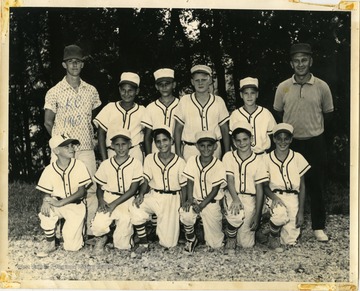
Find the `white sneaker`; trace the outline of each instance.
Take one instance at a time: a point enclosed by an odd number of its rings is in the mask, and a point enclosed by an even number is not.
[[[324,230],[314,230],[314,234],[316,239],[318,240],[316,241],[323,242],[327,242],[329,239],[327,235],[325,234]]]

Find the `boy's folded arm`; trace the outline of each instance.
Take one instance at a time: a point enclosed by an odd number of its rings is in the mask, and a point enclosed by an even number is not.
[[[133,196],[134,196],[139,186],[140,181],[136,181],[138,182],[133,182],[130,187],[128,191],[127,191],[122,195],[118,198],[109,204],[111,204],[115,207],[114,208],[121,204],[122,203],[126,201]]]
[[[206,197],[199,205],[201,209],[201,210],[205,208],[216,196],[217,195],[220,188],[220,185],[216,185],[218,186],[214,186],[211,191]]]
[[[85,190],[85,186],[80,186],[76,192],[72,195],[65,198],[61,200],[62,204],[62,206],[75,202],[76,202],[84,197],[86,192]]]

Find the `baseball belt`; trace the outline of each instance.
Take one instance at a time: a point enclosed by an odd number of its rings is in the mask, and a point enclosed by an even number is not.
[[[280,194],[286,194],[284,193],[289,194],[299,194],[299,191],[295,190],[289,190],[279,189],[275,189],[272,191]]]

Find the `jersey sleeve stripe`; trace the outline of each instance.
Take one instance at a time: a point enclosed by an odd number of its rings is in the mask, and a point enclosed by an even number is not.
[[[230,171],[226,171],[226,175],[233,176],[234,176],[234,172]]]
[[[52,189],[48,189],[43,187],[39,185],[37,185],[36,188],[37,189],[41,191],[46,193],[51,194],[53,193]]]
[[[106,181],[103,181],[98,178],[95,176],[92,178],[96,181],[95,182],[101,185],[105,185],[106,183]]]
[[[228,116],[221,121],[219,123],[220,126],[224,124],[228,121],[229,121],[230,117],[231,116]]]
[[[141,121],[141,124],[148,128],[153,129],[153,125],[151,125],[151,124],[144,121]]]
[[[132,180],[132,182],[135,182],[142,181],[143,177],[141,176],[137,177],[134,177]]]
[[[225,182],[226,184],[226,180],[224,179],[219,179],[221,180],[215,181],[211,184],[214,186],[216,186]]]
[[[191,180],[193,181],[196,179],[194,177],[184,172],[183,173],[183,174],[186,178]]]
[[[108,131],[108,128],[98,119],[96,117],[93,121],[93,122],[98,128],[99,126],[106,131]]]
[[[264,178],[256,179],[254,180],[255,184],[259,184],[264,182],[269,181],[269,177],[262,177]]]
[[[186,123],[176,115],[174,115],[174,119],[175,119],[180,123],[183,125]]]
[[[187,185],[187,181],[186,180],[182,182],[180,182],[180,186],[183,187]]]
[[[308,164],[303,170],[299,172],[300,177],[304,175],[304,174],[312,167]]]
[[[85,180],[79,182],[79,186],[87,185],[91,183],[93,181],[89,178]]]
[[[150,176],[145,173],[143,173],[143,176],[149,183],[151,179],[152,178],[148,177]]]

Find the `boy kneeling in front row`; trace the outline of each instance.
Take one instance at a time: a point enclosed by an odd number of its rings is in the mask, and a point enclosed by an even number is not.
[[[275,150],[271,152],[264,157],[264,164],[269,176],[269,182],[264,182],[264,193],[271,199],[270,214],[271,212],[269,246],[279,252],[284,251],[279,245],[295,245],[300,234],[300,227],[303,223],[304,219],[305,187],[305,182],[304,175],[310,168],[310,166],[303,156],[296,152],[292,151],[289,147],[292,141],[293,129],[292,125],[285,123],[280,123],[275,126],[273,130],[273,139],[276,146]]]
[[[180,210],[180,220],[184,225],[187,242],[184,249],[188,253],[193,253],[198,241],[194,231],[194,226],[199,215],[203,222],[205,241],[210,250],[217,249],[223,246],[224,235],[222,231],[222,217],[221,208],[219,202],[223,197],[223,188],[227,185],[225,169],[223,163],[213,155],[217,147],[217,139],[215,133],[211,131],[202,131],[195,134],[196,142],[196,146],[200,154],[190,157],[182,174],[187,178],[187,198],[185,203]]]
[[[75,153],[74,145],[80,145],[79,141],[71,138],[65,134],[53,136],[49,142],[50,147],[58,159],[46,167],[43,172],[36,188],[45,194],[39,215],[41,222],[41,228],[45,231],[46,243],[41,252],[36,255],[40,257],[46,257],[51,252],[56,249],[55,242],[55,231],[56,225],[59,219],[64,218],[65,222],[63,228],[64,249],[68,251],[76,251],[83,247],[83,231],[86,208],[82,200],[86,193],[85,188],[90,185],[92,181],[85,165],[79,160],[74,159]]]
[[[233,124],[232,129],[232,137],[234,146],[237,150],[226,153],[223,158],[223,162],[226,170],[228,189],[225,193],[224,203],[225,215],[227,223],[225,231],[227,238],[227,242],[225,246],[225,251],[229,254],[235,254],[236,245],[246,248],[255,246],[255,230],[257,229],[261,215],[263,200],[263,182],[268,181],[268,175],[263,165],[262,156],[254,153],[251,148],[252,136],[251,132],[252,128],[248,122],[242,121],[238,121]]]
[[[157,223],[156,234],[158,235],[160,245],[166,248],[175,247],[177,244],[179,236],[179,217],[180,199],[184,197],[186,185],[186,179],[182,174],[185,167],[185,161],[171,151],[173,141],[170,128],[164,125],[153,130],[153,136],[154,142],[159,152],[149,154],[145,159],[144,166],[144,181],[140,188],[138,196],[134,199],[134,205],[130,207],[131,221],[137,232],[140,242],[138,247],[134,252],[140,254],[148,250],[148,243],[145,226],[151,215],[156,213],[157,217]]]
[[[113,236],[114,247],[118,249],[129,250],[133,244],[132,238],[133,232],[133,227],[130,220],[129,208],[132,204],[134,194],[135,194],[142,179],[143,169],[141,162],[135,158],[129,156],[129,151],[131,147],[131,134],[129,130],[123,129],[119,129],[110,137],[112,149],[115,151],[116,155],[102,162],[94,177],[97,184],[97,195],[99,203],[98,210],[93,221],[91,226],[93,233],[96,237],[96,243],[94,247],[94,254],[99,255],[104,253],[104,247],[107,241],[107,235],[110,231],[110,226],[115,220],[116,226]]]

